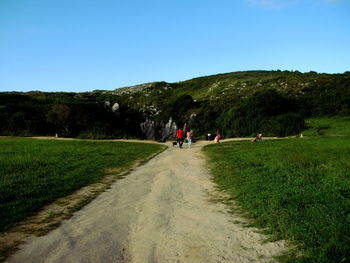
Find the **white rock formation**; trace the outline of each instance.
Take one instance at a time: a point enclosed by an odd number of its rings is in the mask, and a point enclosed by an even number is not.
[[[118,103],[114,103],[112,107],[112,111],[115,112],[120,108],[118,107],[120,107]]]

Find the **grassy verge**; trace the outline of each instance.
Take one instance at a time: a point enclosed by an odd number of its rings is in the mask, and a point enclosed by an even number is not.
[[[272,234],[275,238],[287,239],[298,245],[304,256],[285,260],[289,262],[316,262],[314,263],[350,262],[350,165],[349,161],[350,153],[350,142],[349,137],[335,137],[331,138],[294,139],[286,140],[266,141],[261,143],[241,142],[236,142],[212,145],[205,147],[204,150],[210,160],[215,181],[221,189],[227,190],[257,226],[267,228],[266,232]]]
[[[307,130],[303,131],[302,134],[306,136],[318,136],[322,135],[327,136],[350,136],[350,116],[337,116],[333,117],[325,117],[311,118],[306,120],[306,122]]]
[[[65,196],[84,186],[98,182],[115,167],[117,171],[128,169],[137,161],[145,160],[149,156],[161,150],[163,146],[152,144],[120,142],[74,141],[43,140],[25,139],[0,139],[0,231],[4,231],[17,222],[36,212],[42,207],[58,198]]]

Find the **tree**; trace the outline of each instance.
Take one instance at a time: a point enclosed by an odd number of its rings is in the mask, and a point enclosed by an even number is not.
[[[255,93],[250,97],[243,101],[238,108],[229,110],[225,112],[219,117],[222,122],[222,130],[225,136],[235,137],[236,136],[250,136],[260,132],[271,135],[283,136],[298,133],[304,126],[304,120],[296,113],[298,109],[292,100],[283,96],[273,89],[269,89]]]
[[[47,121],[50,123],[54,124],[57,129],[57,132],[63,134],[63,136],[68,136],[71,134],[70,127],[73,121],[72,116],[72,111],[70,106],[66,104],[54,104],[48,112],[47,115]]]
[[[188,122],[190,117],[188,113],[188,110],[192,108],[194,106],[194,102],[193,98],[189,95],[186,94],[179,97],[173,101],[164,106],[162,110],[163,111],[162,118],[163,116],[163,121],[168,122],[169,118],[172,117],[172,118],[179,127],[185,126],[183,125]]]

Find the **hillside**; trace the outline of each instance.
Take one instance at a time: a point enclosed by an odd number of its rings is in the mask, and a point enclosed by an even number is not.
[[[87,138],[128,137],[151,138],[165,140],[171,138],[173,132],[176,127],[185,125],[193,129],[197,135],[202,136],[208,132],[214,133],[218,130],[225,136],[238,136],[251,135],[259,131],[269,135],[283,136],[297,133],[304,128],[304,117],[321,116],[348,115],[350,111],[350,72],[339,74],[319,74],[315,72],[304,73],[277,70],[279,71],[251,71],[237,72],[201,77],[176,83],[156,82],[121,88],[114,90],[96,90],[92,92],[76,93],[13,92],[9,93],[0,93],[0,135],[51,135],[57,133],[62,136],[78,136]]]
[[[319,74],[315,72],[304,73],[285,71],[246,71],[242,72],[236,72],[202,77],[196,78],[181,82],[174,83],[158,82],[150,83],[129,87],[120,88],[113,91],[105,91],[102,93],[120,96],[127,100],[135,101],[136,98],[140,100],[139,106],[143,102],[155,102],[167,98],[168,96],[175,97],[183,95],[191,95],[195,100],[204,101],[219,102],[223,100],[232,103],[243,98],[247,98],[256,92],[268,89],[275,89],[279,92],[288,96],[296,98],[306,97],[313,91],[321,90],[331,92],[331,89],[339,88],[342,84],[345,88],[349,88],[350,72],[342,74]]]

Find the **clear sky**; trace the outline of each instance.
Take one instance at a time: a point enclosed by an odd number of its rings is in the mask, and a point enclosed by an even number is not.
[[[206,75],[246,70],[291,70],[339,73],[350,70],[350,0],[146,0],[0,0],[0,91],[90,91],[98,89],[111,90],[121,87],[155,81],[175,82]]]

